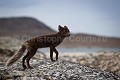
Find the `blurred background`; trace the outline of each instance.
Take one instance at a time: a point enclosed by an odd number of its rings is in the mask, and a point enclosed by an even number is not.
[[[112,51],[119,51],[120,49],[120,15],[119,17],[120,11],[120,1],[118,0],[59,0],[61,1],[55,0],[18,0],[20,1],[14,0],[1,0],[0,3],[0,33],[1,39],[0,41],[1,47],[12,48],[18,48],[22,42],[31,38],[32,37],[49,34],[56,33],[58,30],[58,25],[64,26],[65,24],[70,29],[71,35],[70,37],[65,39],[63,43],[58,47],[60,52],[94,52],[103,50]],[[48,53],[49,49],[40,49],[46,52],[47,51]]]
[[[65,39],[58,47],[56,47],[59,53],[59,60],[65,61],[69,61],[82,64],[85,65],[103,70],[108,70],[106,71],[117,73],[115,74],[120,74],[120,0],[0,0],[0,65],[2,63],[1,62],[5,62],[13,55],[14,55],[24,41],[28,40],[33,37],[44,35],[52,34],[58,32],[58,25],[65,26],[65,25],[70,29],[71,35],[70,37]],[[43,60],[46,59],[50,60],[49,55],[49,48],[45,48],[43,49],[39,49],[36,54],[33,58],[38,60],[41,59]]]

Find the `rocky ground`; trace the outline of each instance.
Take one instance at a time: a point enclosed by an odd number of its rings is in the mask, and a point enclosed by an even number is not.
[[[13,65],[9,67],[6,67],[5,65],[5,61],[1,61],[0,64],[0,80],[35,80],[120,80],[120,76],[119,74],[120,70],[119,63],[119,52],[114,54],[112,53],[108,55],[108,54],[104,52],[106,54],[102,54],[96,55],[97,56],[91,54],[88,56],[64,56],[60,56],[58,61],[56,62],[51,62],[49,58],[42,54],[38,54],[34,56],[32,60],[30,62],[34,68],[35,69],[26,69],[24,72],[22,69],[21,59],[18,61]]]
[[[42,60],[34,59],[32,60],[31,61],[32,66],[33,64],[34,69],[27,69],[24,71],[22,70],[21,61],[19,61],[12,66],[10,67],[5,67],[3,62],[2,64],[1,62],[0,66],[0,70],[2,74],[4,79],[6,78],[10,80],[120,80],[120,76],[116,75],[112,73],[108,72],[93,68],[81,65],[81,64],[71,62],[67,61],[64,61],[60,60],[56,62],[50,62],[52,61],[45,59],[47,60]]]
[[[10,67],[6,67],[5,64],[8,59],[15,53],[18,48],[18,45],[22,44],[20,42],[3,39],[3,40],[0,41],[0,76],[0,80],[120,80],[120,52],[110,52],[102,51],[85,55],[59,55],[59,60],[56,62],[51,62],[49,57],[47,57],[44,53],[40,52],[37,52],[37,53],[32,59],[30,62],[34,68],[35,69],[28,69],[24,71],[22,69],[21,59],[15,63],[15,64]],[[18,43],[17,45],[16,42]]]
[[[120,52],[109,52],[102,51],[94,53],[93,53],[82,55],[73,55],[75,56],[71,55],[73,56],[68,55],[62,56],[59,58],[62,60],[69,61],[82,64],[83,65],[91,67],[96,68],[107,71],[113,72],[119,75],[120,75]]]

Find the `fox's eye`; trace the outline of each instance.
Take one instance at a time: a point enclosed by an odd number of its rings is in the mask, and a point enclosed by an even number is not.
[[[67,31],[65,30],[62,32],[67,33]]]

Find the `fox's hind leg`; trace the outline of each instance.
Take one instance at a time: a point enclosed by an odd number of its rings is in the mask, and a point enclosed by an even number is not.
[[[28,57],[29,53],[28,53],[23,57],[22,62],[23,70],[25,70],[27,68],[25,64],[25,59]]]
[[[30,59],[34,56],[37,50],[38,49],[32,49],[30,50],[29,51],[29,55],[26,60],[27,64],[27,67],[31,69],[32,68],[34,67],[31,67],[29,63]]]

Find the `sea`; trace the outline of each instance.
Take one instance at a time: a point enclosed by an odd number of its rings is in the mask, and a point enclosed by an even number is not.
[[[81,48],[55,48],[59,51],[58,52],[62,54],[63,52],[63,54],[66,53],[74,53],[72,54],[77,53],[90,53],[103,52],[119,52],[120,50],[120,48],[105,48],[91,47],[92,48],[84,47],[86,48],[79,47]],[[50,48],[44,48],[37,50],[40,51],[44,53],[49,53],[50,52]]]

